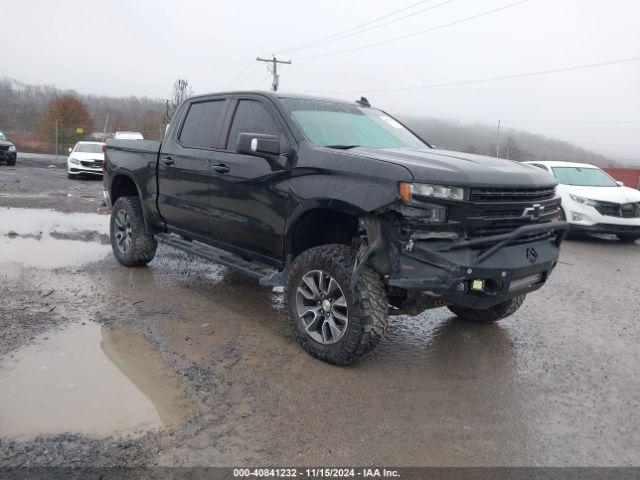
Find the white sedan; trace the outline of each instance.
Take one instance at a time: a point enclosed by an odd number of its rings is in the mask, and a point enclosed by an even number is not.
[[[527,163],[546,170],[554,175],[559,184],[556,191],[562,200],[562,216],[570,224],[572,232],[585,232],[615,234],[620,240],[632,242],[640,239],[640,191],[626,187],[622,183],[615,180],[602,170],[594,165],[552,161],[532,161]]]
[[[70,149],[70,153],[67,161],[68,171],[68,178],[73,179],[82,174],[96,175],[103,176],[104,150],[105,143],[101,142],[96,142],[82,141],[77,143],[73,149]]]

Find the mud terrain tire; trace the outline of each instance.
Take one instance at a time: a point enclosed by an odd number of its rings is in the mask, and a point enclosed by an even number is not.
[[[145,228],[144,219],[140,202],[138,197],[120,197],[115,203],[112,210],[110,222],[110,238],[113,251],[115,256],[120,263],[126,266],[141,266],[147,264],[154,258],[157,246],[157,242],[152,235],[148,234]],[[122,238],[127,236],[126,248]]]
[[[312,248],[300,254],[294,261],[289,271],[285,289],[285,300],[290,316],[295,337],[306,351],[316,358],[335,365],[345,365],[350,364],[375,347],[382,339],[388,324],[388,305],[386,293],[379,275],[367,266],[363,267],[355,285],[351,286],[351,279],[355,258],[350,247],[337,244],[330,244]],[[297,302],[298,291],[307,273],[323,271],[336,281],[346,302],[348,320],[341,337],[335,343],[325,344],[315,340],[306,330],[304,321],[298,313]]]
[[[488,325],[512,315],[520,308],[527,295],[521,295],[501,303],[487,309],[473,309],[452,305],[447,308],[458,317],[463,320],[475,323]]]

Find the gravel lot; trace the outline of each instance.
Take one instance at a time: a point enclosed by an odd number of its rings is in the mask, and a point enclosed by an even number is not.
[[[560,264],[546,287],[530,295],[517,315],[490,327],[459,322],[445,309],[432,310],[417,317],[393,317],[384,343],[363,361],[343,369],[313,360],[295,344],[283,309],[281,293],[223,268],[161,246],[149,267],[132,269],[121,267],[111,255],[105,234],[108,218],[101,207],[101,181],[67,179],[63,164],[46,157],[22,157],[15,168],[0,166],[0,297],[0,466],[155,465],[280,465],[617,466],[640,465],[640,244],[624,244],[608,238],[569,240],[563,244]]]

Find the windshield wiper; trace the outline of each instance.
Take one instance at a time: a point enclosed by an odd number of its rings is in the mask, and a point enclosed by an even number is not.
[[[360,147],[360,145],[326,145],[327,148],[338,149],[346,150],[354,148]]]

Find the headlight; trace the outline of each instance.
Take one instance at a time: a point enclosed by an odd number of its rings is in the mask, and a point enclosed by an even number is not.
[[[16,151],[16,147],[14,145],[10,145],[8,149],[9,152],[14,152]]]
[[[76,165],[80,165],[80,161],[75,158],[70,157],[69,159],[69,163]]]
[[[570,194],[571,199],[576,202],[585,205],[593,207],[595,207],[600,203],[597,201],[573,195]]]
[[[466,196],[465,193],[465,189],[461,187],[447,186],[431,184],[417,184],[401,182],[399,185],[399,192],[402,199],[406,201],[412,201],[414,196],[419,197],[436,198],[450,200],[464,200]]]

